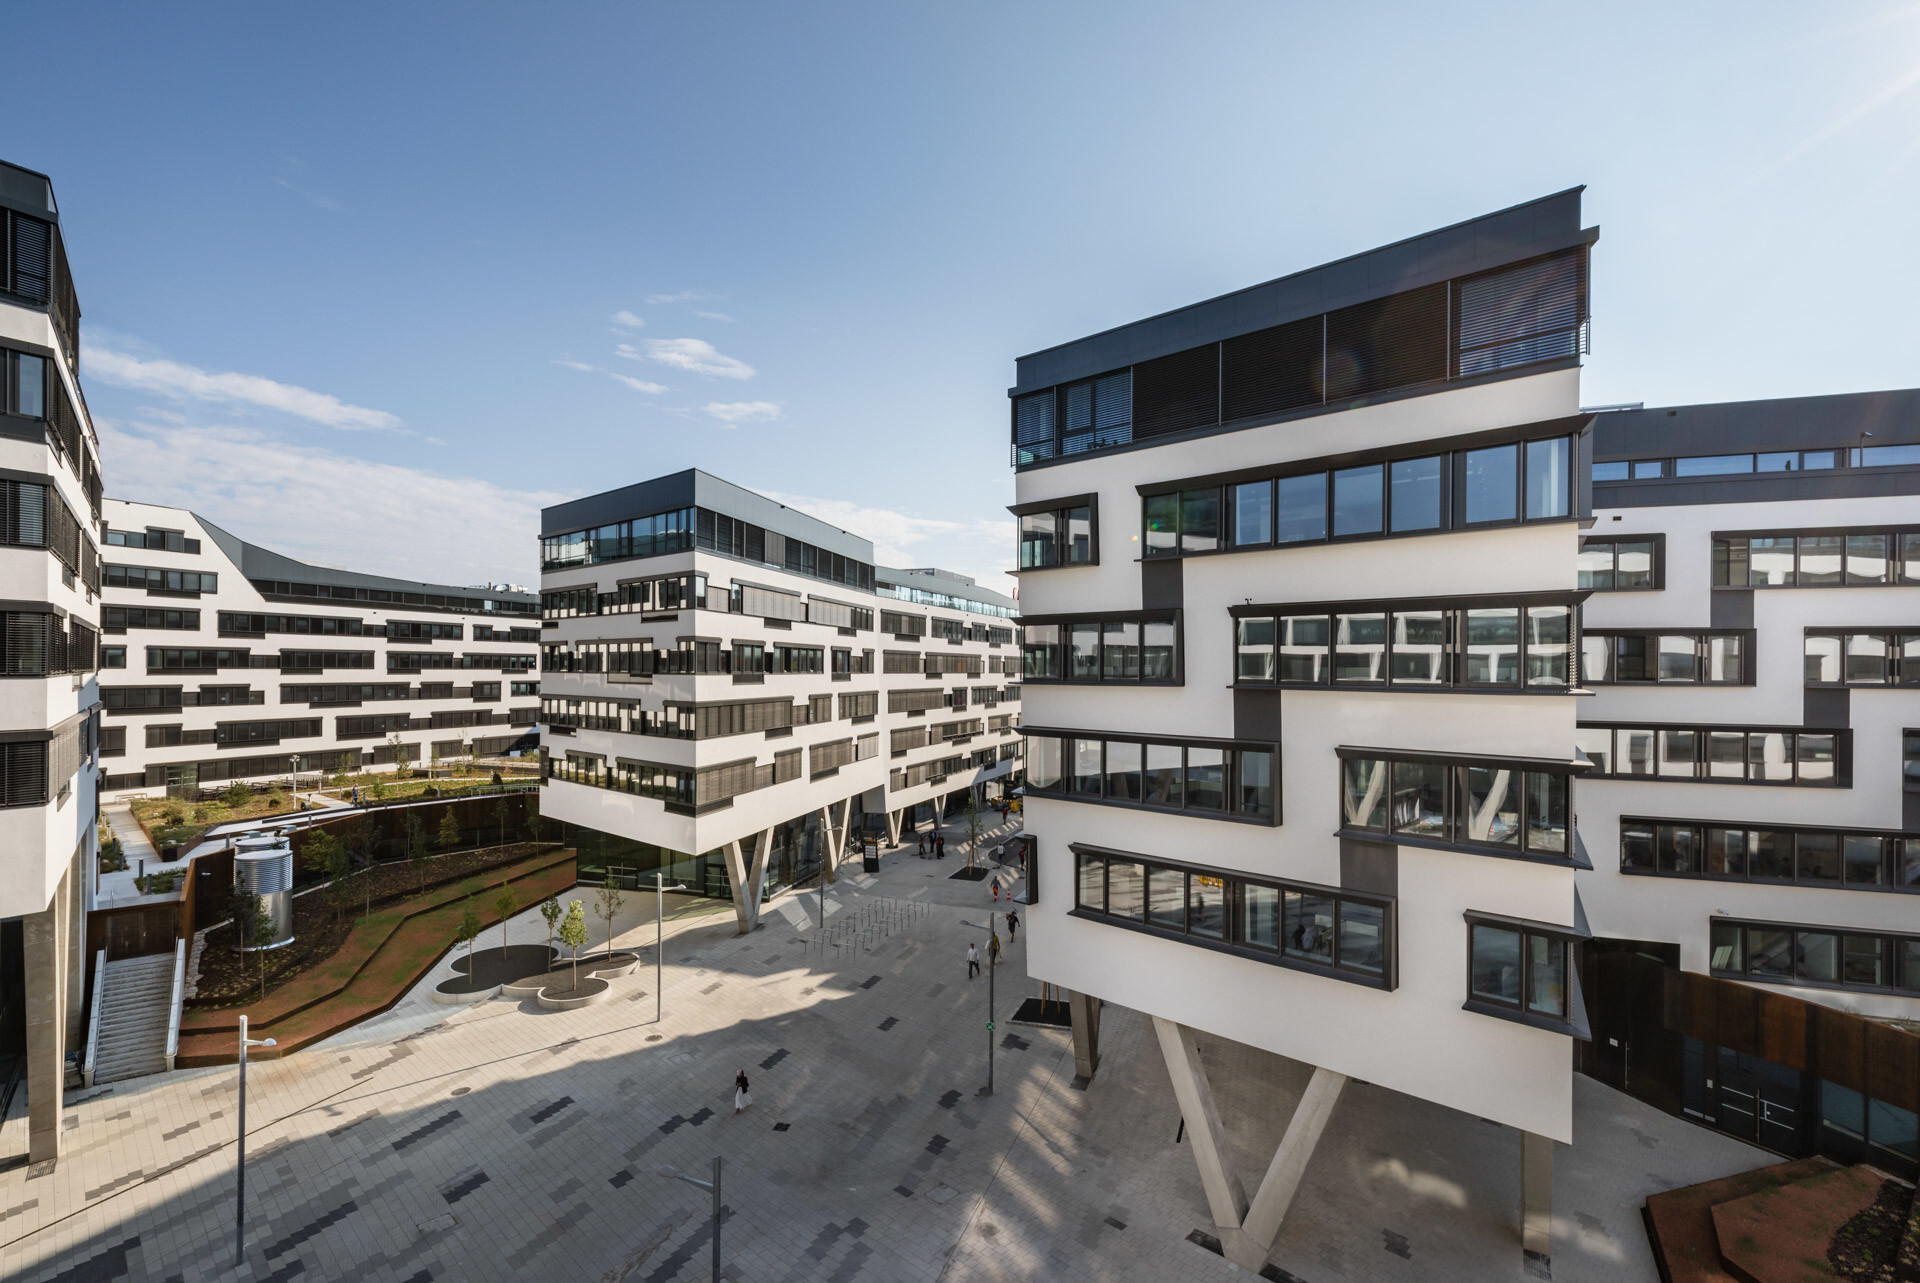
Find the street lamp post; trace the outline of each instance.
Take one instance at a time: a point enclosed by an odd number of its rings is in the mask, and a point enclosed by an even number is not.
[[[712,1181],[704,1181],[680,1172],[671,1163],[658,1167],[657,1174],[663,1178],[676,1179],[703,1189],[711,1190],[712,1197],[712,1254],[711,1275],[712,1283],[721,1283],[722,1157],[714,1156]]]
[[[248,1038],[248,1017],[242,1014],[239,1018],[239,1041],[238,1062],[239,1076],[238,1109],[236,1226],[236,1268],[244,1264],[245,1158],[246,1114],[246,1078],[247,1050],[249,1046],[275,1047],[277,1040],[270,1038],[257,1040]]]
[[[672,888],[665,888],[663,874],[656,870],[656,1024],[662,1020],[663,944],[664,896],[665,890],[682,891],[687,889],[684,884],[677,884]]]
[[[994,1070],[993,1039],[995,1028],[995,981],[997,970],[997,962],[992,950],[995,913],[990,912],[988,925],[983,926],[963,919],[963,924],[987,931],[988,937],[989,1011],[986,1024],[987,1042],[987,1059],[988,1079],[984,1094],[991,1095],[994,1090]]]

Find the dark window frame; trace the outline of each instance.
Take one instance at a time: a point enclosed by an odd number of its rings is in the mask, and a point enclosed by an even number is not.
[[[1622,875],[1887,894],[1920,895],[1920,834],[1891,830],[1794,823],[1712,820],[1624,814],[1617,820],[1618,868]],[[1747,870],[1750,853],[1747,835],[1762,831],[1785,840],[1789,871],[1786,877],[1753,876]],[[1802,833],[1833,837],[1840,868],[1834,878],[1802,877],[1798,852]],[[1881,842],[1879,880],[1870,882],[1848,880],[1844,841],[1849,837],[1863,837]],[[1662,830],[1691,830],[1692,869],[1661,869]],[[1741,834],[1741,873],[1711,872],[1708,867],[1715,844],[1714,832]],[[1628,863],[1628,832],[1645,830],[1648,865]],[[1908,872],[1913,881],[1902,883],[1901,877],[1909,843],[1913,844]]]
[[[1591,938],[1591,932],[1580,925],[1569,926],[1468,909],[1463,912],[1465,931],[1466,997],[1461,1009],[1591,1042],[1591,1038],[1575,951],[1578,945]],[[1521,997],[1511,1006],[1499,999],[1474,993],[1474,926],[1487,926],[1519,933]],[[1535,936],[1554,940],[1563,951],[1562,964],[1566,978],[1564,997],[1567,1015],[1557,1018],[1532,1009],[1533,981],[1530,951]],[[1580,918],[1576,897],[1576,919]]]
[[[1686,723],[1643,720],[1577,721],[1576,736],[1585,731],[1611,733],[1605,766],[1588,755],[1594,764],[1589,778],[1629,780],[1646,783],[1685,783],[1789,788],[1848,789],[1853,788],[1853,733],[1851,728],[1777,724]],[[1751,779],[1753,735],[1782,735],[1795,737],[1790,760],[1794,770],[1792,779]],[[1833,774],[1830,780],[1801,780],[1798,736],[1804,734],[1834,736]],[[1618,731],[1651,731],[1655,753],[1652,773],[1622,773],[1615,769],[1620,762]],[[1738,733],[1747,736],[1740,777],[1711,774],[1715,764],[1710,751],[1712,735]],[[1692,733],[1695,737],[1693,772],[1687,775],[1668,774],[1661,769],[1665,762],[1665,732]]]
[[[1487,856],[1537,864],[1586,870],[1593,868],[1578,841],[1573,780],[1587,769],[1587,763],[1579,760],[1530,758],[1490,754],[1409,750],[1340,745],[1335,750],[1339,765],[1335,780],[1339,824],[1335,836],[1380,845],[1409,846]],[[1388,786],[1391,790],[1394,765],[1442,766],[1442,826],[1446,837],[1437,838],[1395,830],[1390,798],[1378,829],[1354,827],[1347,822],[1347,761],[1363,760],[1381,763],[1388,772]],[[1460,835],[1462,827],[1458,809],[1459,778],[1454,768],[1490,768],[1507,768],[1520,777],[1512,786],[1520,796],[1515,826],[1516,840],[1512,845],[1478,842]],[[1527,778],[1534,775],[1566,777],[1563,851],[1533,848],[1531,841],[1532,792]]]
[[[1901,945],[1911,941],[1920,945],[1920,934],[1877,929],[1776,921],[1716,914],[1709,917],[1708,970],[1711,975],[1747,982],[1911,997],[1920,996],[1920,965],[1916,965],[1910,978],[1903,962]],[[1788,932],[1791,937],[1787,953],[1793,964],[1793,973],[1785,977],[1750,970],[1745,934],[1750,929]],[[1892,974],[1893,983],[1876,985],[1846,982],[1845,975],[1847,937],[1867,937],[1880,939],[1882,966]],[[1831,981],[1799,975],[1800,944],[1798,936],[1802,933],[1836,936],[1838,979]],[[1733,928],[1740,932],[1741,969],[1716,966],[1717,946],[1714,937],[1718,928]]]
[[[1128,610],[1024,617],[1021,622],[1020,682],[1041,685],[1089,685],[1174,687],[1185,686],[1184,609]],[[1132,678],[1106,676],[1107,628],[1109,624],[1133,624],[1137,630],[1135,665],[1140,676]],[[1166,678],[1148,678],[1145,657],[1144,625],[1172,623],[1174,631],[1172,673]],[[1058,676],[1050,677],[1029,672],[1027,664],[1029,650],[1039,650],[1041,643],[1029,640],[1029,629],[1052,627],[1061,630],[1061,640],[1057,645]],[[1095,628],[1094,677],[1073,677],[1072,633],[1075,625],[1091,625]]]
[[[1019,726],[1023,744],[1038,736],[1062,741],[1060,782],[1053,787],[1035,786],[1029,768],[1026,788],[1032,796],[1092,805],[1116,807],[1266,827],[1279,827],[1283,823],[1280,742],[1249,740]],[[1148,745],[1181,748],[1181,805],[1172,806],[1145,801],[1147,774],[1145,755]],[[1105,748],[1108,741],[1136,743],[1142,747],[1142,796],[1138,799],[1108,797]],[[1218,749],[1227,755],[1222,765],[1221,788],[1222,806],[1217,809],[1189,805],[1189,749]],[[1240,751],[1267,753],[1271,767],[1267,784],[1271,805],[1271,816],[1244,813],[1235,806],[1242,785]],[[1074,740],[1091,740],[1101,743],[1101,788],[1098,794],[1078,792],[1070,787],[1072,744]]]
[[[1598,628],[1581,630],[1580,681],[1581,686],[1617,686],[1640,687],[1669,686],[1704,686],[1716,688],[1750,687],[1756,684],[1756,662],[1757,630],[1750,628],[1714,628],[1677,627],[1673,628]],[[1638,637],[1655,644],[1656,654],[1658,638],[1686,636],[1694,640],[1694,678],[1680,679],[1658,677],[1631,679],[1620,679],[1617,638]],[[1742,672],[1740,681],[1718,682],[1707,680],[1706,675],[1711,640],[1723,637],[1742,638]],[[1608,677],[1604,680],[1592,680],[1586,670],[1586,642],[1591,639],[1605,639],[1609,644]]]
[[[1664,590],[1666,585],[1666,536],[1665,532],[1639,533],[1610,531],[1604,535],[1582,537],[1577,553],[1585,553],[1589,547],[1604,544],[1613,548],[1609,576],[1618,579],[1618,543],[1651,543],[1650,584],[1624,588],[1611,583],[1605,587],[1592,586],[1582,587],[1580,591],[1595,592],[1651,592]]]
[[[1098,493],[1087,493],[1009,506],[1008,511],[1016,518],[1017,534],[1017,570],[1010,573],[1019,574],[1033,571],[1075,568],[1100,565],[1099,546],[1100,529]],[[1056,553],[1070,545],[1063,532],[1071,513],[1085,508],[1089,525],[1089,557],[1084,560],[1064,560],[1057,556],[1053,560],[1028,564],[1025,519],[1031,516],[1051,515],[1057,526],[1053,546]]]

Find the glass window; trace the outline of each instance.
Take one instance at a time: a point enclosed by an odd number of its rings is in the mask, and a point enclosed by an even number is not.
[[[1119,800],[1138,801],[1142,799],[1142,745],[1136,742],[1108,740],[1105,747],[1106,796]]]
[[[1186,773],[1187,798],[1185,803],[1189,808],[1218,811],[1223,809],[1225,804],[1225,751],[1219,748],[1191,746],[1186,749],[1187,768]]]
[[[1621,540],[1615,542],[1616,562],[1614,587],[1621,590],[1654,588],[1654,542],[1650,540]]]
[[[1139,656],[1139,624],[1128,622],[1106,621],[1103,626],[1102,674],[1106,681],[1137,681],[1140,675]]]
[[[1625,460],[1611,462],[1597,462],[1592,465],[1592,480],[1596,482],[1604,482],[1623,481],[1628,479],[1628,464]]]
[[[1652,826],[1641,824],[1621,824],[1621,866],[1623,870],[1652,871],[1658,868],[1654,856],[1654,836]]]
[[[1570,777],[1542,772],[1530,772],[1526,774],[1527,804],[1527,847],[1529,851],[1559,855],[1567,853],[1570,812],[1569,798]]]
[[[1888,646],[1886,636],[1878,634],[1849,634],[1846,639],[1844,672],[1847,684],[1866,685],[1886,684],[1888,676]]]
[[[1785,979],[1791,979],[1793,962],[1792,931],[1749,926],[1746,931],[1746,951],[1749,974]]]
[[[1342,763],[1344,806],[1343,822],[1346,827],[1379,832],[1385,829],[1386,807],[1383,802],[1388,776],[1386,763],[1375,759],[1345,758]]]
[[[1888,536],[1884,534],[1853,534],[1845,536],[1845,581],[1849,584],[1884,584],[1889,582]]]
[[[1571,612],[1569,608],[1557,606],[1536,606],[1527,608],[1526,684],[1531,687],[1560,687],[1568,684],[1568,653]]]
[[[1393,462],[1390,473],[1390,505],[1392,528],[1395,532],[1434,530],[1442,526],[1442,456]]]
[[[1755,732],[1748,735],[1749,761],[1748,779],[1758,781],[1789,781],[1793,779],[1792,735],[1782,732]]]
[[[1632,463],[1632,474],[1634,479],[1643,479],[1660,478],[1665,475],[1665,460],[1639,460]]]
[[[1129,918],[1136,921],[1142,920],[1145,895],[1143,866],[1135,861],[1109,859],[1107,871],[1107,912],[1112,915]]]
[[[1070,564],[1085,564],[1093,561],[1092,508],[1088,506],[1079,506],[1064,510],[1062,514],[1065,520],[1065,536],[1064,545],[1060,550],[1064,562]]]
[[[1060,788],[1061,766],[1061,740],[1051,736],[1033,736],[1028,738],[1026,749],[1026,785],[1036,791],[1052,791]]]
[[[1803,451],[1801,466],[1803,470],[1828,469],[1836,466],[1836,451]]]
[[[1236,681],[1269,682],[1275,680],[1274,619],[1270,617],[1244,617],[1236,620]]]
[[[1576,748],[1593,763],[1592,771],[1602,776],[1611,773],[1612,753],[1612,732],[1610,728],[1577,726],[1575,732]]]
[[[1279,681],[1324,683],[1328,680],[1331,627],[1330,616],[1311,616],[1284,617],[1279,620]]]
[[[1083,852],[1079,854],[1078,904],[1081,908],[1096,912],[1105,912],[1105,874],[1106,862],[1103,857]]]
[[[1900,555],[1896,568],[1899,583],[1912,584],[1920,583],[1920,533],[1904,533],[1899,536]]]
[[[1269,950],[1277,949],[1279,944],[1279,912],[1280,892],[1275,888],[1253,883],[1242,883],[1239,893],[1239,921],[1238,938],[1241,943]]]
[[[1143,679],[1148,682],[1171,681],[1176,678],[1177,664],[1176,646],[1177,642],[1176,625],[1171,621],[1147,621],[1142,626],[1143,641],[1141,670]]]
[[[1554,1017],[1565,1017],[1567,1010],[1567,979],[1568,949],[1565,940],[1531,932],[1528,936],[1528,959],[1527,1008],[1534,1013]]]
[[[1392,816],[1394,833],[1445,840],[1445,767],[1437,762],[1394,762],[1391,767],[1393,789]]]
[[[1896,635],[1894,655],[1894,680],[1902,685],[1920,685],[1920,637],[1912,634]]]
[[[1577,556],[1578,576],[1577,584],[1580,589],[1611,590],[1614,586],[1614,548],[1612,542],[1588,540],[1583,542]]]
[[[1920,939],[1907,939],[1895,942],[1896,959],[1898,966],[1898,986],[1905,989],[1920,992]]]
[[[1145,526],[1145,539],[1144,556],[1149,557],[1175,555],[1178,551],[1178,525],[1179,497],[1176,493],[1147,496],[1144,502]]]
[[[1096,681],[1100,678],[1099,643],[1100,625],[1094,621],[1076,621],[1070,626],[1071,656],[1071,669],[1070,676],[1073,680]]]
[[[1300,476],[1280,478],[1275,483],[1275,542],[1282,544],[1322,540],[1327,537],[1327,477],[1323,472]]]
[[[1707,777],[1717,779],[1744,779],[1746,775],[1746,734],[1738,731],[1712,731],[1707,734]]]
[[[1461,817],[1461,841],[1518,848],[1520,841],[1520,805],[1522,774],[1517,771],[1489,766],[1460,766],[1455,768],[1455,776],[1460,793],[1457,809]]]
[[[42,419],[47,417],[45,359],[34,355],[19,353],[17,357],[17,413],[25,417]]]
[[[1385,676],[1387,617],[1384,613],[1337,615],[1334,652],[1334,681],[1341,683],[1370,683],[1383,681]]]
[[[1508,445],[1465,452],[1465,520],[1468,524],[1515,519],[1518,494],[1518,446]]]
[[[1380,906],[1352,900],[1343,900],[1339,902],[1338,921],[1338,965],[1343,969],[1381,976],[1384,971],[1384,911]]]
[[[1833,933],[1802,930],[1795,932],[1795,972],[1798,979],[1817,982],[1836,983],[1839,977],[1839,937]]]
[[[1675,476],[1680,477],[1736,474],[1753,472],[1753,455],[1699,456],[1675,459]]]
[[[1657,825],[1657,855],[1659,872],[1673,874],[1691,874],[1697,871],[1697,853],[1698,831],[1689,825]]]
[[[1791,880],[1793,867],[1793,835],[1789,832],[1777,830],[1748,830],[1746,840],[1748,859],[1748,878],[1758,880]]]
[[[1057,563],[1057,514],[1048,512],[1020,516],[1020,564],[1022,568],[1048,567]]]
[[[1220,491],[1214,488],[1183,491],[1179,498],[1181,545],[1182,553],[1213,551],[1220,546]]]
[[[1264,480],[1236,486],[1234,490],[1234,542],[1236,546],[1263,545],[1272,542],[1273,528],[1272,481]]]
[[[1760,472],[1777,472],[1797,470],[1798,464],[1798,452],[1789,451],[1785,452],[1770,452],[1760,453],[1757,457],[1756,470]]]
[[[1610,668],[1610,638],[1604,635],[1584,634],[1582,638],[1581,679],[1583,683],[1609,683],[1612,679]]]
[[[1883,839],[1877,836],[1863,835],[1845,835],[1842,839],[1842,850],[1845,880],[1849,885],[1879,885],[1885,882],[1885,856]]]
[[[1380,464],[1336,471],[1333,475],[1333,533],[1335,537],[1381,533],[1383,526],[1382,468]]]
[[[1734,829],[1713,828],[1708,830],[1704,870],[1708,875],[1739,877],[1745,874],[1745,831]]]
[[[1181,746],[1149,743],[1146,747],[1146,800],[1149,804],[1176,808],[1182,806],[1184,797],[1183,778],[1183,752]]]
[[[1840,637],[1809,634],[1804,637],[1804,681],[1808,684],[1839,684],[1841,676],[1841,659],[1842,641]]]
[[[1446,652],[1447,613],[1434,610],[1396,612],[1392,618],[1391,675],[1395,684],[1416,685],[1444,685],[1447,681]]]
[[[1796,837],[1796,870],[1799,881],[1838,882],[1841,877],[1841,864],[1837,834],[1832,833],[1801,832]]]
[[[1152,924],[1184,931],[1186,924],[1186,875],[1183,871],[1154,867],[1148,872],[1148,920]]]
[[[1289,956],[1328,965],[1332,963],[1334,940],[1334,900],[1329,896],[1288,890],[1284,895],[1283,939],[1285,953]]]
[[[1265,750],[1242,749],[1236,752],[1236,774],[1238,790],[1238,809],[1241,814],[1269,818],[1273,815],[1273,752]]]
[[[1526,443],[1526,504],[1525,515],[1528,520],[1563,517],[1568,514],[1570,494],[1569,438],[1556,438]]]
[[[1653,657],[1655,653],[1650,647],[1646,636],[1638,634],[1616,636],[1613,640],[1616,680],[1622,682],[1652,681],[1656,668]]]
[[[1797,582],[1801,586],[1818,586],[1835,585],[1842,582],[1842,557],[1843,537],[1836,535],[1813,535],[1800,537]]]
[[[1896,840],[1894,878],[1893,885],[1904,887],[1920,887],[1920,839],[1902,838]],[[1916,973],[1916,981],[1920,983],[1920,973]]]
[[[1859,1139],[1866,1139],[1865,1097],[1858,1092],[1827,1080],[1821,1080],[1821,1113],[1824,1126]]]
[[[1715,920],[1710,928],[1710,969],[1735,972],[1744,972],[1742,947],[1743,931],[1739,925]]]
[[[1692,635],[1661,635],[1658,639],[1657,675],[1659,681],[1693,683],[1697,681],[1696,644]]]
[[[1102,791],[1102,741],[1095,739],[1077,739],[1073,740],[1073,761],[1070,788],[1073,793],[1099,797]]]
[[[1471,685],[1516,685],[1519,679],[1519,609],[1512,607],[1471,609],[1466,612],[1466,634],[1463,652],[1466,682]]]
[[[1706,671],[1705,681],[1716,684],[1739,684],[1745,681],[1744,650],[1744,637],[1730,634],[1707,637]]]
[[[1697,732],[1690,730],[1662,729],[1658,736],[1660,748],[1659,773],[1662,777],[1675,778],[1694,778],[1697,773]]]
[[[1616,749],[1615,774],[1626,776],[1652,776],[1654,772],[1654,733],[1651,729],[1621,728],[1615,731],[1615,745]]]
[[[1225,911],[1225,880],[1195,873],[1188,878],[1188,929],[1191,933],[1215,939],[1223,938],[1226,924]]]
[[[1747,585],[1754,587],[1790,586],[1794,584],[1794,540],[1791,536],[1779,537],[1755,536],[1745,540],[1748,569]],[[1736,545],[1743,541],[1735,540]]]
[[[1880,936],[1848,934],[1843,939],[1842,981],[1849,985],[1884,987],[1886,979],[1885,940]]]
[[[1868,1138],[1871,1144],[1899,1155],[1910,1162],[1920,1159],[1920,1118],[1913,1112],[1881,1100],[1868,1098]]]
[[[1520,947],[1521,933],[1515,930],[1483,923],[1472,923],[1470,927],[1470,983],[1473,996],[1516,1007],[1520,1004],[1521,994]]]
[[[1831,784],[1836,780],[1835,737],[1832,733],[1818,733],[1800,732],[1795,735],[1797,766],[1797,778],[1800,783]]]

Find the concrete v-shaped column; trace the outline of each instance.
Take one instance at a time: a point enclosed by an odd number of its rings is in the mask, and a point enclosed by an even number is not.
[[[1344,1075],[1316,1066],[1257,1192],[1249,1205],[1241,1182],[1228,1159],[1222,1125],[1192,1029],[1156,1016],[1153,1021],[1226,1258],[1238,1267],[1256,1274],[1264,1267],[1273,1242],[1304,1177],[1305,1169],[1347,1080]]]
[[[738,933],[743,935],[753,931],[758,924],[767,866],[770,858],[773,830],[768,829],[755,836],[750,859],[744,854],[740,841],[729,842],[724,849],[738,924]]]

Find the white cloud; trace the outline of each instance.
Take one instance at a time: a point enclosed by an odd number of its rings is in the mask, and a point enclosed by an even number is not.
[[[686,290],[675,293],[648,295],[644,300],[646,304],[654,306],[706,300],[712,296],[702,290]]]
[[[781,418],[782,410],[778,404],[766,401],[750,401],[729,403],[711,402],[702,407],[705,413],[732,426],[742,423],[765,422]]]
[[[664,392],[669,389],[664,385],[647,381],[612,371],[606,371],[611,378],[639,392],[654,394]]]
[[[1010,597],[1016,589],[1016,581],[1004,572],[1016,550],[1017,522],[1009,516],[983,517],[965,521],[921,517],[895,510],[864,505],[852,501],[820,498],[763,490],[765,494],[783,504],[873,542],[878,563],[899,568],[933,565],[969,576],[984,587]]]
[[[695,314],[698,318],[720,322],[733,323],[736,319],[722,312],[700,311]]]
[[[277,177],[275,181],[281,187],[300,196],[319,208],[329,211],[336,211],[341,208],[340,203],[333,199],[313,192],[293,184],[286,179]]]
[[[326,426],[348,430],[401,430],[401,419],[387,412],[348,404],[330,395],[256,376],[236,373],[214,373],[166,359],[145,359],[96,342],[89,348],[88,375],[115,385],[176,398],[218,403],[242,403],[285,413]]]
[[[631,311],[623,309],[614,313],[609,319],[613,324],[627,328],[641,328],[645,326],[645,320]]]
[[[586,372],[593,372],[602,368],[592,364],[565,358],[556,358],[553,363],[571,369]]]
[[[754,378],[755,370],[746,363],[720,353],[706,341],[690,338],[647,340],[647,357],[655,362],[701,374],[740,380]],[[619,355],[629,355],[628,351],[620,351]]]
[[[459,477],[355,458],[322,447],[282,443],[247,428],[177,426],[98,420],[109,495],[191,509],[240,537],[298,559],[343,565],[362,572],[457,585],[502,580],[532,585],[538,581],[537,537],[539,508],[575,496],[506,488],[476,477]]]

